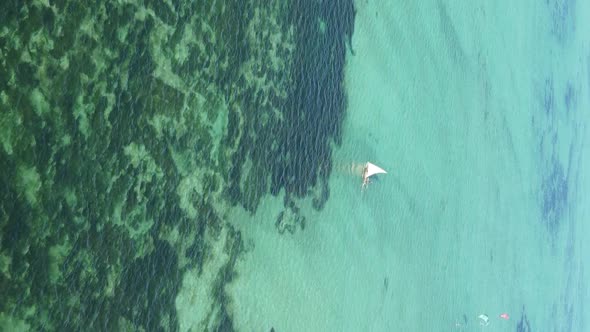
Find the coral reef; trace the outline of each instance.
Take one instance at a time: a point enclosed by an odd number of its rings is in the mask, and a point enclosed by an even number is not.
[[[233,330],[229,302],[223,288],[234,277],[234,262],[243,250],[240,233],[224,220],[225,210],[237,203],[254,212],[262,196],[285,189],[289,195],[301,197],[313,192],[319,209],[327,197],[327,178],[330,172],[330,144],[338,143],[345,104],[342,83],[346,36],[350,37],[354,14],[351,4],[338,6],[313,1],[260,3],[244,1],[136,1],[80,3],[68,0],[1,3],[0,8],[0,159],[0,263],[0,325],[10,330],[177,330],[195,326],[218,330]],[[288,207],[286,219],[303,224],[294,207]],[[191,285],[195,286],[197,299],[189,299]],[[198,311],[201,322],[187,320]],[[324,22],[321,30],[315,20]],[[190,306],[191,313],[179,302]]]

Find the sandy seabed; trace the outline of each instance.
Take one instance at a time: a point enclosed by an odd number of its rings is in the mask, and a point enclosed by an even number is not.
[[[315,331],[420,331],[473,329],[481,312],[490,315],[489,331],[540,330],[585,330],[590,292],[583,275],[589,274],[582,258],[590,252],[584,240],[588,235],[590,177],[582,171],[590,168],[589,137],[590,43],[582,18],[590,13],[589,5],[577,1],[575,10],[566,3],[508,2],[484,4],[444,1],[359,1],[346,80],[349,102],[343,144],[334,154],[334,169],[330,182],[330,198],[322,212],[301,205],[308,224],[302,232],[280,235],[273,224],[282,207],[282,197],[267,197],[253,216],[236,208],[230,217],[241,231],[250,250],[238,264],[238,276],[228,289],[238,330]],[[362,194],[360,175],[353,171],[368,160],[389,171]],[[512,318],[506,322],[497,316],[506,311]]]

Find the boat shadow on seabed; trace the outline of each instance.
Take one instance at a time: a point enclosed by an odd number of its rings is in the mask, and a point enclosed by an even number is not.
[[[370,183],[373,183],[377,178],[376,176],[379,174],[388,174],[385,170],[378,166],[369,162],[362,163],[354,162],[348,164],[344,164],[335,167],[335,171],[340,174],[356,177],[361,175],[362,179],[361,191],[365,191]]]

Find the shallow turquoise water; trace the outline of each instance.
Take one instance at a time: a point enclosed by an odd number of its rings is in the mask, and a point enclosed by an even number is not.
[[[437,1],[416,2],[358,2],[351,54],[347,58],[346,84],[349,100],[342,147],[334,153],[334,172],[330,180],[330,198],[322,212],[306,211],[310,226],[286,244],[263,226],[242,232],[258,244],[238,266],[242,276],[230,287],[237,302],[256,309],[236,313],[238,326],[265,329],[273,323],[277,330],[472,331],[585,331],[587,327],[589,289],[586,280],[585,258],[588,254],[588,175],[589,56],[589,38],[581,19],[590,8],[578,2],[480,4]],[[388,170],[363,194],[360,190],[362,164],[368,160]],[[280,208],[270,202],[248,224],[270,225],[268,218]],[[480,326],[478,316],[484,312],[490,319],[489,326]],[[233,218],[239,221],[249,217],[238,213]],[[510,320],[498,317],[508,312]],[[259,319],[258,312],[269,314]]]
[[[429,331],[454,316],[460,322],[464,313],[472,330],[478,312],[488,313],[492,319],[491,330],[515,330],[520,322],[529,321],[531,330],[584,330],[588,310],[584,304],[588,296],[584,258],[587,254],[587,212],[588,118],[588,36],[579,15],[589,9],[579,3],[566,1],[547,4],[530,3],[486,5],[450,2],[392,3],[381,7],[377,4],[360,5],[357,23],[357,56],[365,59],[351,60],[349,91],[353,89],[350,108],[363,110],[350,116],[349,132],[360,130],[358,141],[371,147],[369,157],[393,170],[393,188],[382,188],[386,179],[380,181],[378,190],[387,198],[375,199],[374,214],[387,223],[397,223],[391,237],[381,236],[381,241],[398,241],[411,237],[399,250],[414,258],[407,264],[412,276],[406,279],[418,278],[421,291],[410,292],[407,298],[418,310],[413,314],[399,315],[403,325]],[[505,323],[496,317],[503,312],[511,312],[512,320]],[[425,322],[419,317],[427,307],[432,319]],[[372,138],[362,138],[362,129],[371,132]]]

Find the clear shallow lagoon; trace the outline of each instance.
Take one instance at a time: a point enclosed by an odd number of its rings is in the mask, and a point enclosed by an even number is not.
[[[308,228],[287,242],[261,226],[248,231],[268,245],[255,248],[239,266],[250,276],[237,279],[230,289],[253,310],[236,314],[238,323],[263,328],[267,318],[259,318],[258,312],[271,312],[278,330],[423,331],[479,330],[478,314],[485,313],[490,317],[489,331],[585,331],[587,326],[589,292],[585,259],[588,255],[589,126],[590,40],[582,18],[589,8],[580,2],[479,4],[451,2],[433,2],[359,1],[352,44],[354,55],[347,56],[346,81],[349,102],[342,146],[334,154],[335,169],[330,181],[331,196],[323,211],[314,214]],[[361,195],[358,174],[350,171],[369,159],[390,172]],[[263,225],[271,211],[258,214],[253,223]],[[512,317],[506,322],[497,316],[506,312]]]
[[[560,1],[484,4],[444,1],[367,1],[349,2],[327,4],[310,1],[277,4],[149,2],[80,6],[73,2],[4,4],[0,30],[0,158],[2,197],[0,208],[0,326],[6,330],[73,329],[111,330],[328,331],[587,331],[590,295],[587,266],[590,210],[590,35],[585,24],[590,8],[585,2]],[[367,160],[389,171],[362,193],[360,173]],[[476,316],[488,313],[491,325],[481,328]]]

